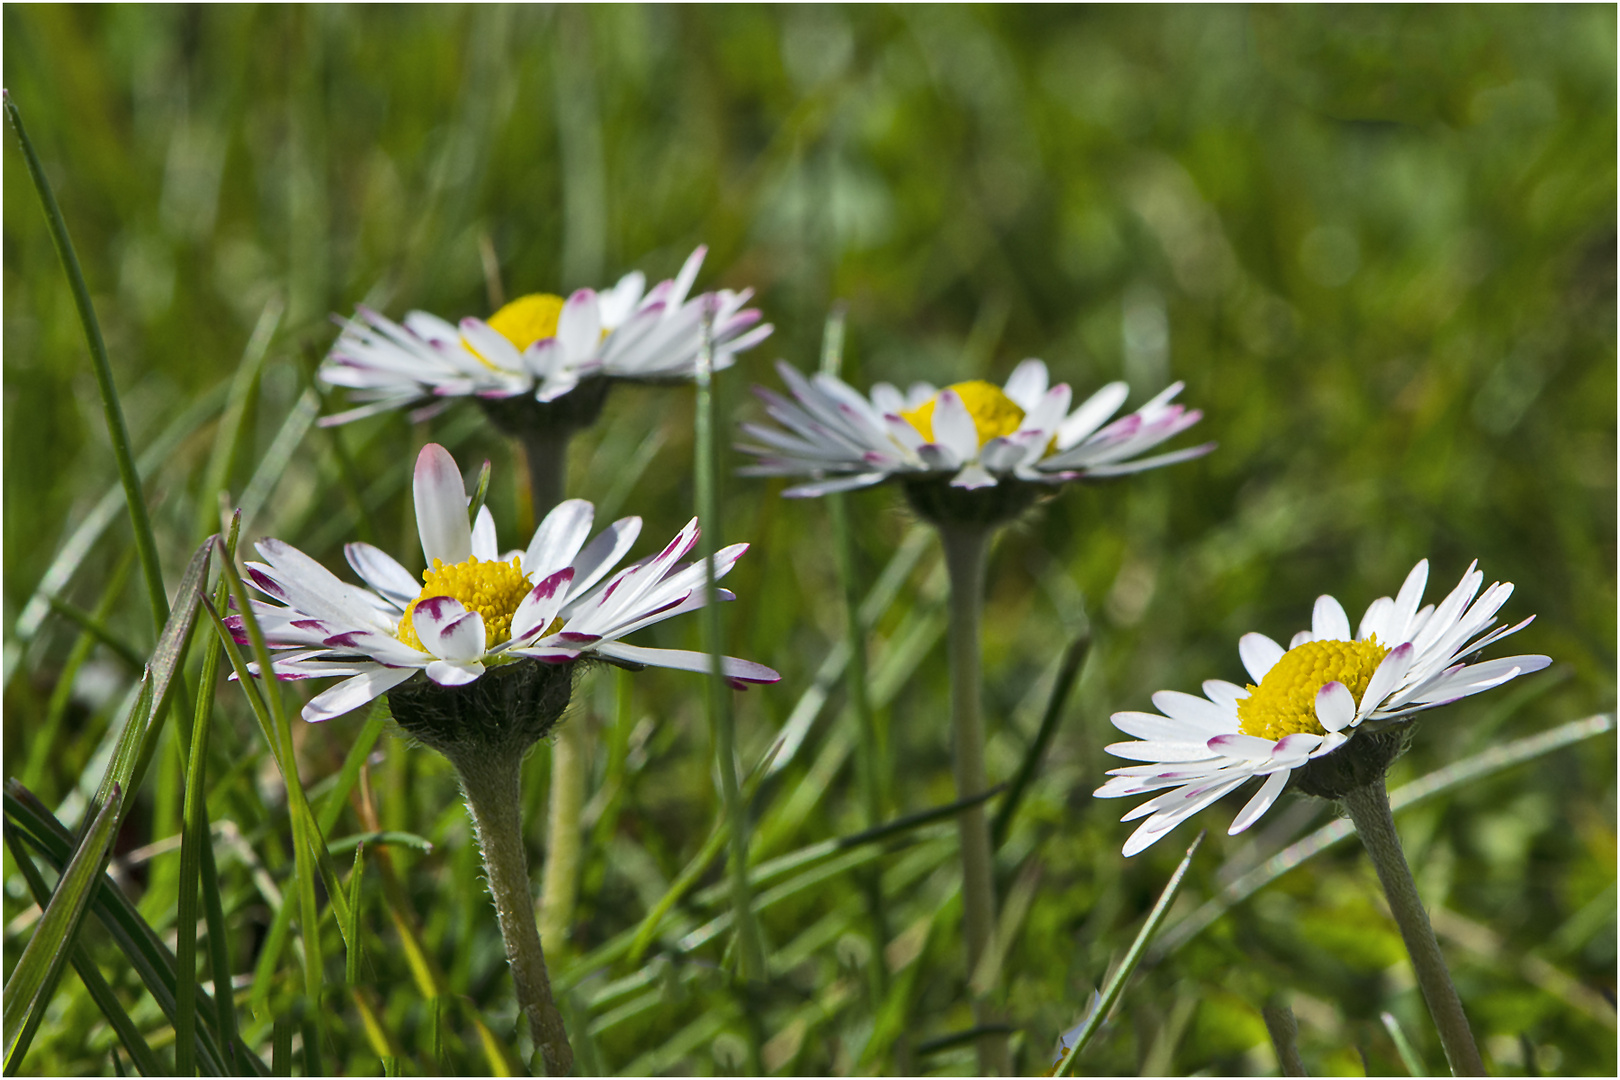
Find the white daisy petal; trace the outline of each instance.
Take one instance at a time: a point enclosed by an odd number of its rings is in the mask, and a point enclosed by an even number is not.
[[[418,531],[428,566],[437,558],[449,565],[466,561],[471,556],[471,531],[467,516],[467,498],[463,479],[453,459],[441,445],[431,443],[423,447],[418,457],[413,484]]]
[[[308,722],[320,722],[343,715],[367,703],[415,675],[418,669],[410,668],[394,668],[375,665],[362,674],[350,678],[327,689],[313,698],[304,707],[300,715]]]
[[[1276,741],[1256,736],[1239,733],[1227,733],[1212,737],[1206,744],[1210,752],[1227,757],[1248,760],[1257,760],[1269,758],[1275,749]]]
[[[1380,642],[1387,643],[1396,639],[1393,624],[1396,609],[1395,601],[1388,597],[1380,597],[1369,606],[1360,624],[1356,638],[1364,641],[1376,636]]]
[[[636,515],[616,521],[596,537],[579,552],[570,565],[574,572],[574,579],[569,591],[570,597],[582,597],[620,562],[638,537],[642,527],[642,519]]]
[[[413,627],[424,647],[436,657],[443,660],[471,662],[485,655],[486,633],[482,616],[476,611],[468,612],[461,602],[450,596],[436,596],[424,599],[417,603],[412,616]]]
[[[1107,753],[1130,760],[1165,762],[1185,762],[1211,760],[1219,754],[1204,742],[1195,739],[1187,741],[1147,740],[1113,743],[1104,747]],[[1269,742],[1266,750],[1269,754]]]
[[[712,654],[692,651],[638,647],[619,642],[609,642],[593,650],[597,655],[638,665],[660,667],[705,673],[712,672]],[[723,677],[733,682],[767,684],[779,681],[781,675],[764,665],[732,657],[721,657]]]
[[[511,640],[522,641],[536,631],[544,630],[552,621],[563,606],[570,593],[570,585],[575,575],[573,568],[566,568],[544,578],[527,593],[514,614],[511,626]]]
[[[589,534],[594,518],[594,507],[590,502],[580,499],[568,499],[553,508],[537,528],[523,557],[523,570],[534,579],[547,576],[570,564],[579,552]]]
[[[1221,708],[1225,714],[1235,716],[1236,702],[1247,697],[1249,692],[1241,686],[1221,680],[1210,679],[1203,682],[1202,688],[1209,700]]]
[[[1270,774],[1260,788],[1239,813],[1228,830],[1228,835],[1238,835],[1254,824],[1271,806],[1281,794],[1290,774],[1287,770],[1280,770]]]
[[[1318,722],[1330,732],[1338,732],[1351,725],[1356,718],[1356,702],[1350,691],[1341,681],[1329,681],[1318,690],[1315,698],[1314,707]]]
[[[1239,653],[1245,667],[1256,684],[1260,684],[1268,672],[1283,655],[1285,650],[1267,635],[1252,631],[1241,638],[1239,644]]]
[[[1146,740],[1162,740],[1192,743],[1211,736],[1201,725],[1151,713],[1122,711],[1114,713],[1110,718],[1115,727],[1127,734]]]
[[[480,508],[472,530],[471,543],[471,555],[483,561],[496,561],[499,557],[495,525],[492,514],[487,505]]]
[[[1227,709],[1212,701],[1176,691],[1165,690],[1152,695],[1153,704],[1166,715],[1193,727],[1205,737],[1236,730],[1235,709]]]
[[[1278,741],[1272,752],[1270,766],[1295,767],[1316,754],[1320,747],[1328,740],[1337,740],[1341,743],[1345,737],[1339,733],[1330,733],[1325,736],[1306,732],[1289,734]]]
[[[1414,700],[1423,704],[1442,701],[1451,701],[1499,686],[1519,676],[1544,669],[1551,663],[1551,658],[1541,655],[1522,655],[1491,660],[1464,667],[1424,688]]]
[[[1057,444],[1060,449],[1066,450],[1078,444],[1092,434],[1113,416],[1124,403],[1129,394],[1129,386],[1123,382],[1114,382],[1104,386],[1084,402],[1058,427]]]
[[[972,461],[976,456],[979,446],[978,434],[973,418],[959,394],[948,388],[938,395],[932,419],[932,425],[936,441],[951,451],[959,461]]]
[[[1333,596],[1323,595],[1317,599],[1313,611],[1312,630],[1315,640],[1322,641],[1330,640],[1347,641],[1351,639],[1349,620],[1342,606]]]
[[[584,357],[594,352],[601,338],[602,325],[596,293],[590,289],[581,289],[574,292],[565,304],[559,316],[556,339],[568,357]]]
[[[462,661],[434,660],[425,670],[427,677],[441,686],[459,686],[472,682],[479,678],[485,670],[483,664],[477,661]]]
[[[1033,411],[1041,398],[1048,390],[1049,377],[1046,365],[1039,359],[1030,358],[1021,362],[1010,375],[1003,389],[1005,395],[1027,413]]]
[[[1358,717],[1364,719],[1375,711],[1406,676],[1411,664],[1413,649],[1410,643],[1403,643],[1385,656],[1373,674],[1364,693],[1357,713]]]
[[[401,609],[412,600],[421,589],[421,583],[393,558],[371,544],[363,542],[353,542],[345,545],[345,556],[350,565],[366,583]]]

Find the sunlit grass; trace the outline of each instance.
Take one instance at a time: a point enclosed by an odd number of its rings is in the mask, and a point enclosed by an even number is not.
[[[1614,1075],[1615,737],[1601,723],[1531,757],[1522,741],[1614,708],[1614,15],[1612,9],[1252,10],[8,8],[4,67],[84,266],[171,605],[197,546],[242,507],[241,545],[276,535],[343,573],[341,543],[361,536],[419,568],[408,468],[424,441],[494,466],[487,501],[505,534],[525,533],[526,479],[508,443],[465,406],[415,426],[396,414],[324,431],[311,375],[352,305],[486,315],[489,250],[507,295],[672,272],[698,241],[712,248],[701,285],[753,286],[777,334],[715,380],[720,455],[776,355],[812,370],[833,302],[848,304],[844,370],[854,382],[1000,378],[1030,354],[1081,389],[1125,377],[1141,396],[1182,377],[1218,452],[1123,484],[1071,489],[1003,533],[990,558],[984,657],[988,777],[1019,792],[995,864],[1009,933],[996,990],[1020,1071],[1041,1072],[1125,955],[1194,833],[1125,862],[1116,806],[1093,802],[1116,709],[1145,709],[1150,691],[1241,675],[1231,642],[1251,628],[1286,638],[1325,581],[1356,611],[1423,554],[1453,576],[1475,555],[1539,620],[1514,640],[1557,664],[1516,688],[1434,714],[1390,780],[1393,793],[1447,768],[1494,764],[1397,811],[1403,839],[1489,1064],[1497,1072]],[[728,649],[780,669],[784,682],[734,698],[738,778],[751,829],[747,857],[767,976],[752,990],[736,985],[727,828],[698,676],[591,670],[568,713],[589,747],[578,909],[553,974],[582,1071],[683,1073],[767,1072],[970,1071],[954,826],[947,814],[871,838],[865,722],[845,691],[849,597],[864,602],[868,707],[888,742],[881,806],[890,821],[952,803],[941,553],[889,489],[853,493],[844,502],[852,557],[843,573],[828,507],[727,475],[718,512],[725,540],[751,542],[722,613]],[[323,1069],[351,1074],[525,1070],[510,977],[452,770],[370,714],[266,731],[235,682],[197,710],[213,625],[204,611],[143,781],[128,787],[109,871],[20,1070],[37,1075],[175,1067],[177,1031],[191,1029],[196,1063],[234,1072],[229,1026],[266,1068]],[[7,130],[5,179],[5,762],[40,800],[7,793],[5,975],[45,924],[33,897],[58,877],[88,816],[140,701],[136,680],[159,640],[84,332],[15,137]],[[1261,1007],[1290,1001],[1311,1072],[1394,1072],[1443,1060],[1370,871],[1325,805],[1287,796],[1250,834],[1225,836],[1237,796],[1219,805],[1147,958],[1074,1065],[1080,1073],[1275,1071]],[[568,490],[667,537],[694,513],[693,389],[620,387],[572,452]],[[541,864],[550,751],[543,743],[524,765],[530,866]],[[1071,641],[1090,638],[1068,702],[1044,723]],[[699,619],[649,629],[647,645],[701,648]],[[192,732],[204,733],[202,803],[185,804]],[[180,838],[205,808],[214,868]],[[176,911],[195,883],[196,942],[182,941]],[[873,885],[889,936],[874,974]],[[289,798],[276,759],[296,766],[308,804]],[[311,692],[285,683],[286,716]],[[306,842],[324,836],[330,881]]]

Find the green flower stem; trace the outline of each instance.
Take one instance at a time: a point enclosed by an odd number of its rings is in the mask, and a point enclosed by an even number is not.
[[[695,494],[701,531],[699,553],[704,566],[706,604],[702,611],[705,649],[713,656],[708,695],[708,712],[724,810],[729,827],[730,873],[734,920],[737,931],[738,976],[743,983],[766,979],[768,974],[760,931],[754,916],[747,862],[749,842],[747,815],[737,775],[732,691],[721,673],[724,639],[714,574],[714,559],[720,545],[719,487],[720,475],[715,433],[715,409],[713,383],[712,313],[706,311],[701,326],[701,346],[697,366],[694,434],[695,452]],[[750,1036],[757,1034],[757,1028],[749,1027]],[[758,1056],[751,1045],[750,1055]]]
[[[547,1076],[565,1076],[572,1070],[574,1058],[562,1018],[552,995],[541,939],[537,929],[522,836],[520,785],[522,754],[491,754],[479,748],[450,756],[461,781],[485,864],[488,887],[494,902],[520,1009],[528,1018],[531,1034],[541,1053]]]
[[[1307,1075],[1297,1044],[1297,1022],[1290,1007],[1280,1002],[1272,1002],[1262,1007],[1262,1017],[1272,1041],[1282,1074],[1289,1077],[1303,1077]]]
[[[554,953],[564,948],[577,896],[577,884],[582,842],[580,822],[584,799],[587,752],[584,729],[577,721],[558,725],[552,747],[551,780],[540,913],[542,939],[550,944]],[[537,525],[565,497],[568,447],[574,428],[558,425],[529,428],[522,436],[530,480],[534,518]]]
[[[1481,1076],[1487,1075],[1461,1003],[1403,853],[1393,819],[1384,777],[1373,783],[1351,790],[1342,801],[1375,867],[1412,962],[1417,980],[1440,1036],[1441,1043],[1454,1075]]]
[[[529,472],[534,520],[537,526],[550,511],[565,498],[568,447],[575,428],[560,425],[530,427],[524,430],[521,439]]]
[[[954,769],[958,800],[982,793],[988,786],[984,756],[985,739],[981,708],[981,622],[990,526],[976,524],[943,524],[939,526],[950,584],[949,652]],[[996,919],[990,832],[982,803],[976,804],[958,815],[963,878],[964,931],[968,977],[970,981],[990,943]],[[1008,1075],[1011,1065],[1005,1034],[986,1033],[977,1040],[979,1072],[988,1075]],[[975,1027],[991,1028],[997,1021],[989,1000],[976,999],[973,1006]]]

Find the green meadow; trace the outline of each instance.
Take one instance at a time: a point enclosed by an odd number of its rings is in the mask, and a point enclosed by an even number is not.
[[[1616,1074],[1616,19],[1614,7],[5,6],[4,84],[61,209],[103,338],[115,398],[104,390],[15,126],[4,131],[4,938],[7,1074],[524,1075],[535,1066],[455,772],[373,708],[309,725],[296,712],[324,683],[279,684],[280,726],[255,712],[218,651],[192,555],[240,509],[238,564],[267,536],[293,544],[350,582],[342,545],[365,539],[421,571],[410,471],[423,444],[440,442],[472,476],[485,459],[502,546],[522,546],[535,526],[524,455],[465,400],[426,420],[395,411],[332,428],[314,422],[350,403],[312,376],[354,308],[483,317],[517,295],[670,278],[705,243],[699,289],[748,288],[775,333],[715,377],[720,542],[752,545],[726,583],[722,648],[783,675],[731,698],[761,974],[741,978],[728,829],[701,674],[588,666],[564,720],[586,736],[577,905],[546,957],[581,1075],[972,1074],[974,994],[996,1006],[1019,1074],[1042,1074],[1098,989],[1123,969],[1119,999],[1073,1063],[1076,1075],[1276,1075],[1281,1065],[1260,1010],[1286,1004],[1313,1075],[1437,1074],[1446,1062],[1370,861],[1332,804],[1290,791],[1247,833],[1226,835],[1250,788],[1225,797],[1141,855],[1123,858],[1131,800],[1094,800],[1121,738],[1108,716],[1213,678],[1247,683],[1237,640],[1255,630],[1286,643],[1329,592],[1356,618],[1428,557],[1433,601],[1478,560],[1486,580],[1515,583],[1503,619],[1536,621],[1488,654],[1546,653],[1551,668],[1422,716],[1389,778],[1402,843],[1489,1069],[1500,1075]],[[765,417],[751,385],[784,391],[774,360],[814,371],[831,311],[846,312],[842,374],[853,386],[994,379],[1037,356],[1078,396],[1126,379],[1133,409],[1176,379],[1205,418],[1172,446],[1218,441],[1208,457],[1114,480],[1061,486],[1000,533],[990,556],[983,624],[983,699],[999,911],[994,960],[966,978],[951,753],[946,577],[939,542],[891,484],[848,494],[838,531],[824,499],[782,499],[783,481],[738,477],[737,422]],[[653,553],[696,513],[695,390],[621,383],[569,454],[567,493],[647,523],[632,559]],[[527,857],[539,896],[553,748],[543,741],[523,764]],[[857,601],[875,754],[849,695],[846,597]],[[1120,966],[1188,847],[1208,831],[1135,968]],[[700,616],[639,631],[644,646],[707,649]],[[132,456],[150,531],[133,526],[118,454]],[[297,839],[317,824],[332,858],[316,870]],[[154,571],[190,638],[154,610]],[[871,834],[865,769],[887,828]]]

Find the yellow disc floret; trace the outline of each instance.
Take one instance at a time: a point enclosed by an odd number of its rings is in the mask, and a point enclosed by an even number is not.
[[[555,337],[564,302],[563,298],[550,294],[529,294],[504,305],[487,320],[487,325],[499,333],[521,352],[536,341]],[[497,367],[463,337],[463,343],[479,360],[492,369]]]
[[[1294,733],[1326,734],[1315,713],[1315,698],[1321,687],[1334,680],[1345,685],[1359,705],[1374,672],[1389,650],[1372,637],[1362,641],[1312,641],[1295,647],[1282,656],[1257,686],[1248,685],[1249,697],[1238,700],[1236,707],[1242,733],[1275,740]]]
[[[512,301],[501,308],[487,320],[488,325],[504,336],[521,351],[537,341],[555,336],[565,302],[563,298],[550,294],[538,293],[524,296]]]
[[[446,567],[440,559],[434,558],[432,568],[423,572],[424,589],[408,606],[400,621],[395,637],[404,644],[426,653],[414,628],[413,617],[417,605],[430,597],[445,596],[455,598],[469,611],[476,611],[482,616],[486,635],[486,649],[509,639],[514,613],[531,587],[521,568],[521,558],[515,558],[509,562],[482,561],[475,557]]]
[[[1010,435],[1017,431],[1025,416],[1024,411],[999,388],[985,380],[971,380],[946,387],[959,396],[973,420],[980,447],[991,439]],[[912,410],[902,412],[901,416],[909,423],[929,442],[934,442],[932,420],[938,395]]]

